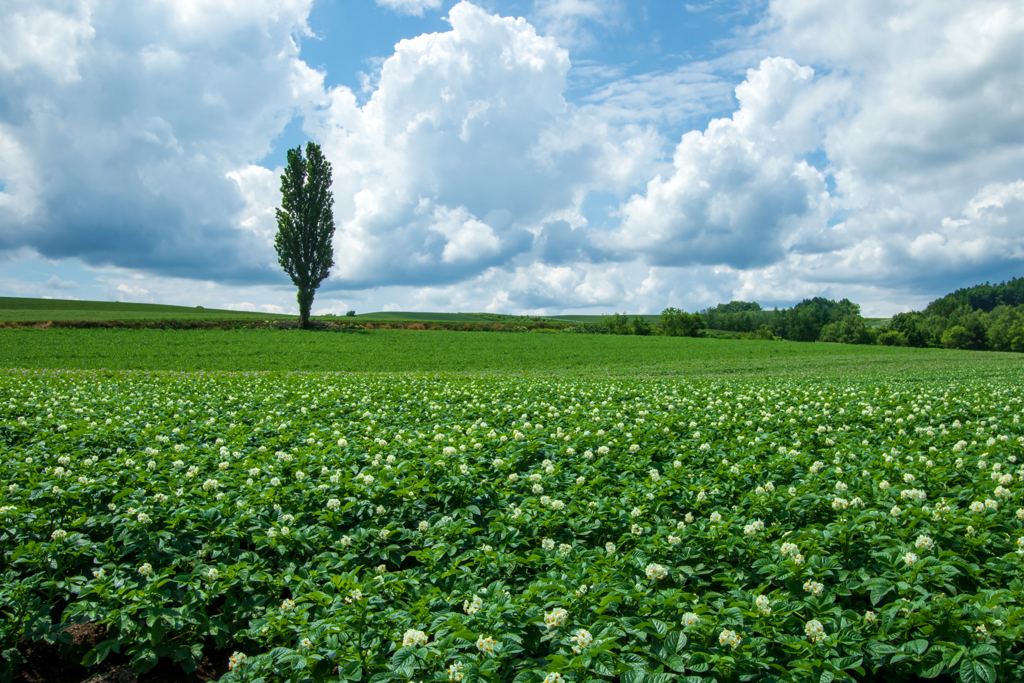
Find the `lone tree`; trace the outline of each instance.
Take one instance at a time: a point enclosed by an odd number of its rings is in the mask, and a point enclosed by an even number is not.
[[[331,165],[324,157],[318,145],[308,141],[305,159],[300,146],[287,151],[287,166],[281,177],[282,206],[276,212],[278,228],[275,244],[280,264],[298,288],[297,298],[300,311],[300,326],[310,328],[309,317],[315,291],[334,265],[332,239],[335,229],[332,210],[333,204]]]

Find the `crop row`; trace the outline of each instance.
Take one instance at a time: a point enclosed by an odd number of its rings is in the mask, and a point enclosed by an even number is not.
[[[141,672],[169,658],[189,672],[211,649],[234,652],[225,680],[622,681],[845,680],[949,674],[968,682],[1024,679],[1021,649],[1024,456],[1021,385],[971,377],[876,381],[749,379],[738,381],[539,379],[402,375],[356,376],[8,372],[0,378],[0,574],[0,650],[16,666],[20,639],[59,641],[68,623],[103,624],[110,637],[84,656],[89,666],[119,651]]]

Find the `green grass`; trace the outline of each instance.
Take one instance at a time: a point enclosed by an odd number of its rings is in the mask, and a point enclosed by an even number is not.
[[[603,315],[558,314],[544,317],[549,320],[571,322],[594,323],[602,323],[613,314]],[[638,317],[641,317],[651,324],[660,324],[661,318],[660,314],[644,314]],[[631,321],[637,314],[626,314]]]
[[[355,315],[350,317],[344,315],[345,319],[363,322],[368,321],[401,322],[490,322],[513,323],[517,321],[531,320],[535,318],[527,316],[517,316],[487,313],[455,313],[433,312],[375,312]],[[344,316],[321,316],[320,319],[328,319],[335,320]]]
[[[55,329],[0,329],[0,367],[94,369],[276,371],[416,372],[585,373],[664,375],[711,374],[763,375],[896,373],[926,370],[1023,368],[1024,355],[997,353],[811,343],[568,334],[431,332],[389,330],[330,332],[255,330]]]
[[[68,300],[10,297],[0,297],[0,322],[34,322],[96,320],[100,321],[163,320],[294,320],[298,316],[292,315],[155,304]],[[604,316],[519,316],[491,313],[399,312],[398,311],[364,313],[351,316],[326,315],[313,317],[320,320],[370,322],[490,322],[512,323],[533,320],[558,320],[592,322],[601,322]],[[649,322],[658,322],[661,316],[647,315]]]
[[[264,313],[153,304],[24,298],[0,297],[0,322],[29,322],[91,320],[151,320],[155,319],[176,320],[248,320],[295,319],[297,316]]]

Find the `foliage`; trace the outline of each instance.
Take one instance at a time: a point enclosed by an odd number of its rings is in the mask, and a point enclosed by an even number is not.
[[[0,555],[0,652],[22,639],[55,641],[63,624],[87,620],[105,624],[111,636],[85,657],[91,665],[116,650],[129,656],[140,673],[166,658],[192,671],[207,648],[235,651],[233,681],[628,681],[632,683],[891,680],[948,675],[965,682],[1023,679],[1021,560],[1024,552],[1022,389],[1018,370],[995,378],[969,373],[866,380],[837,372],[820,378],[677,379],[519,378],[496,376],[193,374],[9,371],[0,376]]]
[[[662,333],[668,336],[679,336],[694,337],[699,336],[700,331],[706,328],[705,320],[698,314],[690,314],[675,308],[671,307],[663,310],[661,314],[661,325]]]
[[[890,322],[886,329],[903,334],[909,346],[1024,352],[1024,306],[1013,306],[1001,305],[988,312],[981,310],[972,310],[965,304],[960,304],[944,316],[930,311],[897,314]]]
[[[858,315],[848,315],[838,321],[827,324],[821,331],[819,341],[849,344],[865,344],[872,343],[873,339],[871,333],[866,326],[862,317]]]
[[[1013,307],[1024,305],[1024,278],[1012,278],[997,285],[992,285],[987,282],[983,285],[977,285],[972,287],[959,289],[930,303],[925,310],[926,315],[934,315],[947,318],[960,308],[965,307],[969,310],[979,310],[985,312],[990,312],[1000,306],[1008,306]]]
[[[823,331],[830,325],[838,325],[848,318],[853,318],[853,326],[859,327],[864,325],[859,306],[845,298],[838,302],[820,297],[804,300],[789,309],[765,311],[755,304],[744,302],[733,302],[700,311],[708,328],[712,329],[753,333],[762,327],[768,327],[774,336],[791,341],[830,341],[840,338],[861,338],[852,327],[840,332],[838,327],[830,328],[827,339],[822,338]],[[864,340],[851,343],[866,343]]]
[[[877,343],[886,346],[907,346],[909,345],[907,337],[902,331],[887,330],[879,334],[877,341]]]
[[[611,316],[606,316],[602,321],[605,328],[610,334],[622,335],[629,334],[630,330],[629,328],[628,317],[625,313],[615,313]]]
[[[713,308],[705,309],[708,313],[712,312],[722,314],[728,314],[739,313],[749,311],[754,311],[758,312],[762,311],[762,307],[758,303],[734,300],[727,303],[723,303],[719,304]]]
[[[645,320],[643,316],[638,315],[634,317],[630,325],[630,330],[632,334],[639,336],[649,336],[652,332],[652,326]]]
[[[287,151],[288,163],[281,177],[282,206],[276,212],[278,231],[274,241],[280,264],[297,287],[301,327],[308,327],[311,307],[315,291],[329,274],[330,268],[334,265],[332,241],[334,230],[331,166],[315,143],[309,142],[306,148],[306,158],[302,156],[301,146]]]

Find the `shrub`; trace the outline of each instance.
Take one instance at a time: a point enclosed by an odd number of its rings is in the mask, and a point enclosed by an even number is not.
[[[890,346],[908,346],[909,342],[906,334],[900,331],[888,330],[881,333],[878,337],[877,342],[879,345]]]

